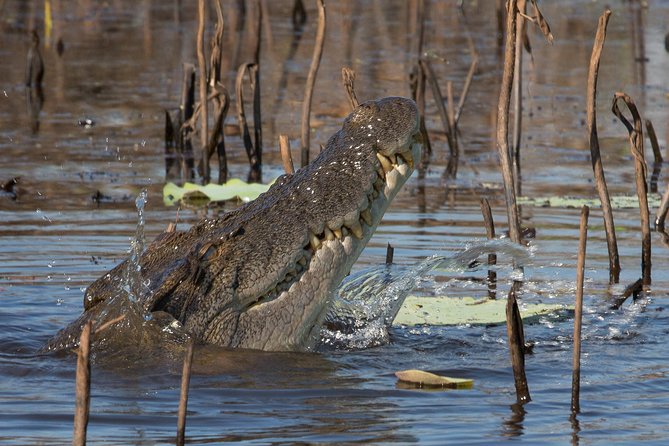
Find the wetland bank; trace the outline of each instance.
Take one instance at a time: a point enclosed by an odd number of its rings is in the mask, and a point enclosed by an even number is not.
[[[54,333],[80,313],[84,287],[125,257],[136,227],[135,197],[146,187],[145,230],[149,241],[175,219],[177,208],[164,206],[164,110],[179,104],[183,62],[196,63],[197,2],[145,2],[4,2],[2,6],[3,60],[17,61],[0,67],[4,79],[0,99],[0,183],[20,176],[15,197],[0,196],[0,321],[0,439],[9,444],[58,444],[71,442],[75,362],[72,356],[38,356],[33,353]],[[614,207],[621,266],[620,285],[609,286],[609,260],[600,209],[594,205],[590,214],[585,279],[580,414],[570,420],[572,316],[544,317],[525,325],[525,337],[535,345],[525,364],[533,402],[517,406],[504,325],[401,326],[391,329],[389,344],[362,350],[327,349],[319,354],[263,353],[197,348],[190,388],[186,439],[193,442],[312,443],[372,442],[387,443],[498,442],[509,437],[533,443],[661,442],[667,435],[666,299],[669,282],[666,248],[654,231],[651,292],[612,311],[608,302],[641,276],[641,241],[638,208]],[[478,66],[458,122],[460,156],[456,178],[448,178],[448,137],[427,84],[425,120],[434,153],[423,176],[414,174],[392,204],[353,271],[384,263],[387,242],[394,246],[394,262],[408,267],[436,253],[450,256],[486,239],[479,201],[488,198],[499,235],[506,230],[505,202],[495,146],[495,121],[503,54],[497,42],[494,2],[464,2],[467,30],[456,2],[425,2],[424,49],[445,97],[449,80],[457,100],[471,65],[467,28],[478,54]],[[580,208],[545,206],[551,197],[597,198],[589,156],[585,92],[590,54],[603,2],[567,2],[540,4],[555,37],[552,47],[530,26],[532,53],[523,62],[522,178],[520,195],[541,204],[521,201],[521,226],[534,228],[518,297],[521,304],[548,303],[570,306],[574,301]],[[342,65],[356,70],[355,90],[359,101],[391,95],[410,96],[409,76],[415,61],[416,28],[411,19],[417,2],[328,2],[328,27],[313,96],[311,123],[312,156],[337,128],[351,107],[340,78]],[[643,116],[653,121],[663,153],[667,153],[667,102],[669,61],[664,45],[669,8],[661,2],[609,2],[612,14],[600,65],[597,108],[599,140],[610,194],[634,196],[634,165],[625,128],[610,111],[613,92],[624,91],[634,98]],[[173,444],[182,362],[162,357],[130,362],[119,356],[103,367],[93,366],[89,443],[96,444]],[[283,174],[277,137],[287,133],[298,158],[302,101],[316,34],[316,2],[306,2],[306,20],[298,40],[292,22],[293,2],[265,2],[259,55],[263,135],[263,181]],[[235,2],[223,2],[226,86],[231,92],[238,65],[253,58],[254,47],[249,33],[255,2],[249,2],[244,21]],[[487,266],[433,271],[414,290],[418,296],[487,297]],[[475,379],[472,390],[429,392],[396,388],[395,371],[413,368]],[[25,63],[31,29],[39,30],[44,67],[43,98],[37,130],[26,106]],[[226,119],[227,160],[230,178],[247,178],[248,159],[232,108]],[[505,298],[516,276],[510,256],[498,256],[497,298]],[[181,208],[179,224],[190,225],[199,219],[203,211]],[[666,186],[664,165],[655,180],[660,193]],[[50,35],[46,33],[45,4],[50,7]]]

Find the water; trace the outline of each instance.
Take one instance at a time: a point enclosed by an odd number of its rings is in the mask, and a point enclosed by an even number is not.
[[[73,356],[34,354],[54,333],[80,314],[85,286],[127,257],[137,226],[136,197],[146,188],[145,231],[149,241],[175,220],[182,229],[202,216],[203,211],[163,207],[163,110],[177,105],[182,61],[194,61],[195,7],[183,2],[49,2],[53,19],[50,40],[45,37],[44,4],[14,0],[2,3],[2,56],[0,98],[0,183],[20,175],[17,200],[0,196],[0,444],[64,444],[71,443],[75,362]],[[658,235],[653,233],[653,285],[649,295],[614,312],[606,301],[640,276],[640,233],[636,209],[615,210],[622,267],[621,286],[608,286],[608,260],[600,210],[593,209],[590,215],[583,336],[581,415],[570,421],[572,318],[545,318],[525,327],[526,338],[536,344],[526,363],[532,403],[516,407],[504,326],[393,327],[385,344],[361,350],[327,349],[317,354],[257,353],[203,347],[196,350],[186,435],[192,442],[307,443],[498,443],[502,442],[606,444],[610,442],[662,444],[668,435],[669,388],[666,340],[669,328],[666,306],[669,283],[667,252]],[[423,179],[414,176],[399,195],[356,266],[354,273],[382,264],[388,241],[394,246],[397,269],[408,268],[433,255],[448,257],[485,242],[478,198],[490,198],[499,235],[505,230],[502,190],[494,146],[494,118],[500,62],[496,46],[494,9],[489,2],[465,2],[469,27],[481,60],[460,123],[462,157],[457,180],[443,179],[448,150],[435,104],[427,94],[427,124],[436,153]],[[585,77],[597,19],[604,3],[567,1],[542,5],[557,40],[550,48],[532,31],[533,62],[525,65],[522,193],[532,198],[559,195],[594,197],[585,123]],[[357,72],[356,89],[360,100],[393,94],[408,95],[411,1],[328,2],[328,36],[314,96],[312,145],[318,148],[339,126],[349,107],[339,80],[342,65],[352,66]],[[645,118],[653,119],[664,153],[667,146],[669,57],[664,46],[669,6],[657,1],[640,11],[647,63],[635,62],[634,5],[615,0],[599,76],[598,119],[604,165],[611,194],[633,194],[633,167],[625,130],[609,112],[614,90],[631,93]],[[89,443],[94,444],[169,444],[174,442],[181,367],[180,352],[151,350],[140,345],[140,355],[94,358]],[[302,93],[315,33],[313,4],[308,4],[309,23],[292,53],[291,2],[268,2],[261,54],[265,179],[282,172],[276,142],[279,133],[288,133],[297,148]],[[524,206],[523,225],[537,229],[524,265],[520,303],[573,303],[579,209]],[[456,2],[428,2],[425,48],[446,62],[432,61],[443,88],[450,79],[457,97],[471,61]],[[487,267],[437,269],[418,282],[417,294],[487,297]],[[33,134],[23,84],[27,31],[34,27],[41,33],[46,70],[38,133]],[[394,371],[411,368],[474,379],[474,388],[462,391],[405,390],[397,386]],[[226,86],[232,92],[235,67],[250,56],[249,44],[236,45],[234,2],[224,2],[229,55],[225,57]],[[245,178],[248,169],[240,136],[226,137],[231,176]],[[497,297],[505,297],[517,274],[509,257],[499,258]],[[659,191],[667,185],[664,165],[658,180]],[[54,49],[61,36],[66,50],[59,57]],[[231,134],[236,120],[232,109],[227,122]],[[81,119],[93,119],[93,127],[78,126]]]

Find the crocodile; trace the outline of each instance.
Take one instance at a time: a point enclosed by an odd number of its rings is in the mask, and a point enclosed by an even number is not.
[[[334,293],[372,236],[388,206],[413,171],[414,162],[420,159],[422,140],[419,128],[419,112],[414,102],[401,96],[363,102],[353,110],[314,161],[294,173],[280,176],[268,190],[256,199],[216,218],[204,218],[185,231],[166,231],[150,244],[139,259],[143,287],[136,300],[147,314],[168,314],[182,326],[195,341],[227,347],[276,351],[300,351],[313,349]],[[79,334],[87,320],[99,325],[104,323],[104,304],[118,294],[130,265],[126,260],[87,287],[82,316],[59,332],[42,350],[52,351],[76,347]]]

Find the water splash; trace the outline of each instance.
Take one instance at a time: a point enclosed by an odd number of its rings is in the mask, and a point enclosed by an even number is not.
[[[478,258],[484,255],[497,253],[511,256],[515,265],[520,267],[531,261],[531,254],[528,249],[508,241],[495,240],[473,243],[460,252],[451,256],[433,255],[413,265],[380,265],[362,270],[346,278],[337,291],[321,330],[321,346],[350,349],[361,349],[383,344],[388,341],[388,330],[408,295],[432,270],[471,271],[479,267]]]
[[[144,229],[145,225],[144,208],[147,202],[147,190],[143,189],[139,194],[135,201],[138,217],[136,230],[134,239],[131,240],[130,255],[125,269],[122,289],[127,293],[127,297],[130,302],[137,303],[142,293],[142,278],[140,260],[142,254],[145,248],[145,238]]]

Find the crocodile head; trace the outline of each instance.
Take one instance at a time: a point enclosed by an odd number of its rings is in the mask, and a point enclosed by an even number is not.
[[[219,218],[202,220],[185,232],[167,233],[147,248],[140,261],[144,283],[148,283],[139,299],[146,311],[170,313],[198,341],[230,347],[269,350],[305,350],[313,346],[333,293],[347,274],[374,232],[389,204],[412,172],[421,150],[418,109],[412,101],[404,98],[392,97],[360,104],[345,120],[341,129],[330,138],[321,154],[309,166],[278,178],[270,189],[255,200]],[[92,312],[116,291],[126,266],[122,264],[89,286],[85,300],[86,312]]]

